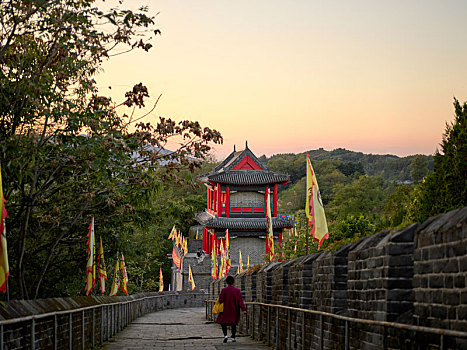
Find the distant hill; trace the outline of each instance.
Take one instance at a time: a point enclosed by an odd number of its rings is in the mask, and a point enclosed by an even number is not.
[[[320,162],[327,161],[335,163],[338,169],[346,175],[348,175],[354,172],[364,173],[370,176],[381,175],[385,181],[403,182],[408,182],[412,181],[410,173],[411,169],[411,164],[416,155],[401,157],[389,154],[385,155],[367,154],[348,150],[340,148],[330,151],[321,148],[308,151],[312,162]],[[290,153],[273,155],[269,158],[263,155],[260,160],[264,162],[270,170],[290,174],[291,180],[289,187],[306,175],[306,152],[297,154]],[[421,155],[428,160],[428,170],[433,171],[433,156]]]

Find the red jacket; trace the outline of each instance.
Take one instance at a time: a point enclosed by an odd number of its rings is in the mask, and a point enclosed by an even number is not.
[[[232,286],[228,286],[223,288],[220,294],[219,299],[219,303],[224,303],[224,307],[223,312],[218,315],[216,322],[223,324],[238,324],[240,317],[240,307],[243,311],[247,311],[243,301],[240,290]]]

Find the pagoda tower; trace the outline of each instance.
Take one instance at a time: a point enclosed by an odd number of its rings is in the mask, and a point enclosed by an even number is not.
[[[282,243],[282,235],[284,228],[293,228],[293,221],[279,218],[277,212],[277,195],[278,185],[287,184],[290,176],[269,171],[259,160],[248,147],[247,142],[244,151],[234,151],[220,164],[211,172],[198,177],[199,181],[205,184],[207,191],[207,207],[205,211],[197,214],[196,219],[203,227],[203,250],[211,256],[214,247],[218,252],[220,244],[225,244],[226,231],[228,230],[230,239],[231,274],[236,272],[239,262],[239,251],[241,251],[244,268],[246,268],[248,257],[251,266],[255,264],[260,264],[264,262],[263,255],[267,253],[266,242],[267,231],[266,212],[267,201],[270,201],[275,242]]]

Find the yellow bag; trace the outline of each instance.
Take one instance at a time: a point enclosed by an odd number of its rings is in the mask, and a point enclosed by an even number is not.
[[[219,299],[217,299],[216,303],[215,303],[213,308],[212,311],[213,314],[217,314],[222,313],[224,308],[224,304],[219,302]]]

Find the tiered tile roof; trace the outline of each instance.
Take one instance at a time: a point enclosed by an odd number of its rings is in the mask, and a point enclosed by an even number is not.
[[[267,228],[266,223],[266,218],[236,218],[214,217],[206,222],[205,226],[208,228],[235,229],[246,230],[262,230],[266,231]],[[294,223],[290,220],[281,219],[277,217],[273,217],[272,220],[273,228],[292,228]]]

